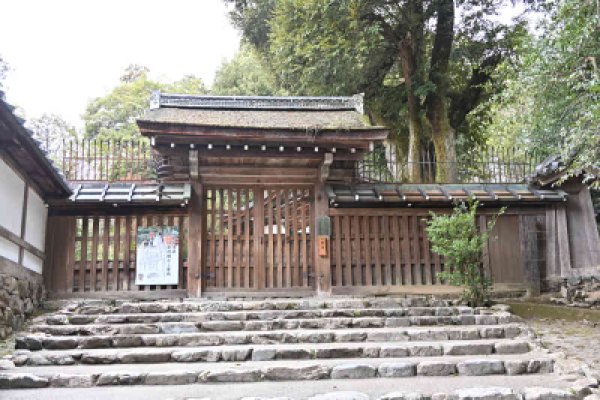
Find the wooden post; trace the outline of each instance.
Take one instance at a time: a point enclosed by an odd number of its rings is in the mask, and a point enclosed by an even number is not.
[[[189,226],[188,243],[188,258],[187,281],[187,291],[189,296],[196,297],[200,297],[202,288],[201,274],[202,272],[202,241],[204,237],[203,233],[204,229],[204,221],[202,213],[204,200],[203,187],[201,183],[196,180],[192,180],[192,189],[188,212],[189,214],[188,222]]]
[[[328,296],[331,292],[331,269],[330,265],[331,253],[330,236],[327,241],[327,256],[319,256],[318,223],[320,218],[325,217],[329,217],[329,203],[324,183],[320,182],[316,184],[313,201],[314,216],[313,227],[310,234],[314,236],[313,247],[315,267],[317,291],[318,294]]]

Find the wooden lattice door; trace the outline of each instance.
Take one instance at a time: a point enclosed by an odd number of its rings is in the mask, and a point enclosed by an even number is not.
[[[314,285],[313,262],[314,255],[311,222],[314,218],[312,212],[312,188],[302,187],[262,187],[208,187],[205,192],[206,208],[205,212],[206,232],[205,252],[203,258],[203,277],[204,287],[209,290],[311,289]]]

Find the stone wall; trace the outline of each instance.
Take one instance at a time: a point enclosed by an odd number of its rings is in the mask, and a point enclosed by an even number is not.
[[[551,301],[556,304],[587,308],[600,309],[600,275],[594,276],[579,276],[563,279],[560,285],[559,292],[556,296],[551,298]]]
[[[18,277],[5,273],[0,273],[0,339],[4,339],[13,332],[21,328],[26,318],[32,315],[40,305],[45,296],[45,292],[41,278],[31,277],[23,275]]]

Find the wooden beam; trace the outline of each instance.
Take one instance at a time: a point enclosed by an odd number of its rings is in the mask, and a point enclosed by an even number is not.
[[[40,259],[45,259],[46,255],[43,251],[35,247],[17,235],[16,235],[0,225],[0,237],[5,239],[17,245],[22,249],[31,253],[37,257],[42,258]]]
[[[319,177],[321,182],[325,182],[328,178],[330,173],[330,167],[333,161],[333,153],[325,153],[325,155],[323,161],[320,166],[320,175]]]

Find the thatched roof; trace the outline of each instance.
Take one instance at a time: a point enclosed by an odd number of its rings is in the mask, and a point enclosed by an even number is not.
[[[295,129],[346,130],[372,128],[366,118],[356,111],[342,110],[325,110],[321,111],[309,110],[245,110],[174,108],[159,108],[148,111],[139,121],[148,122],[234,128],[280,129]]]

